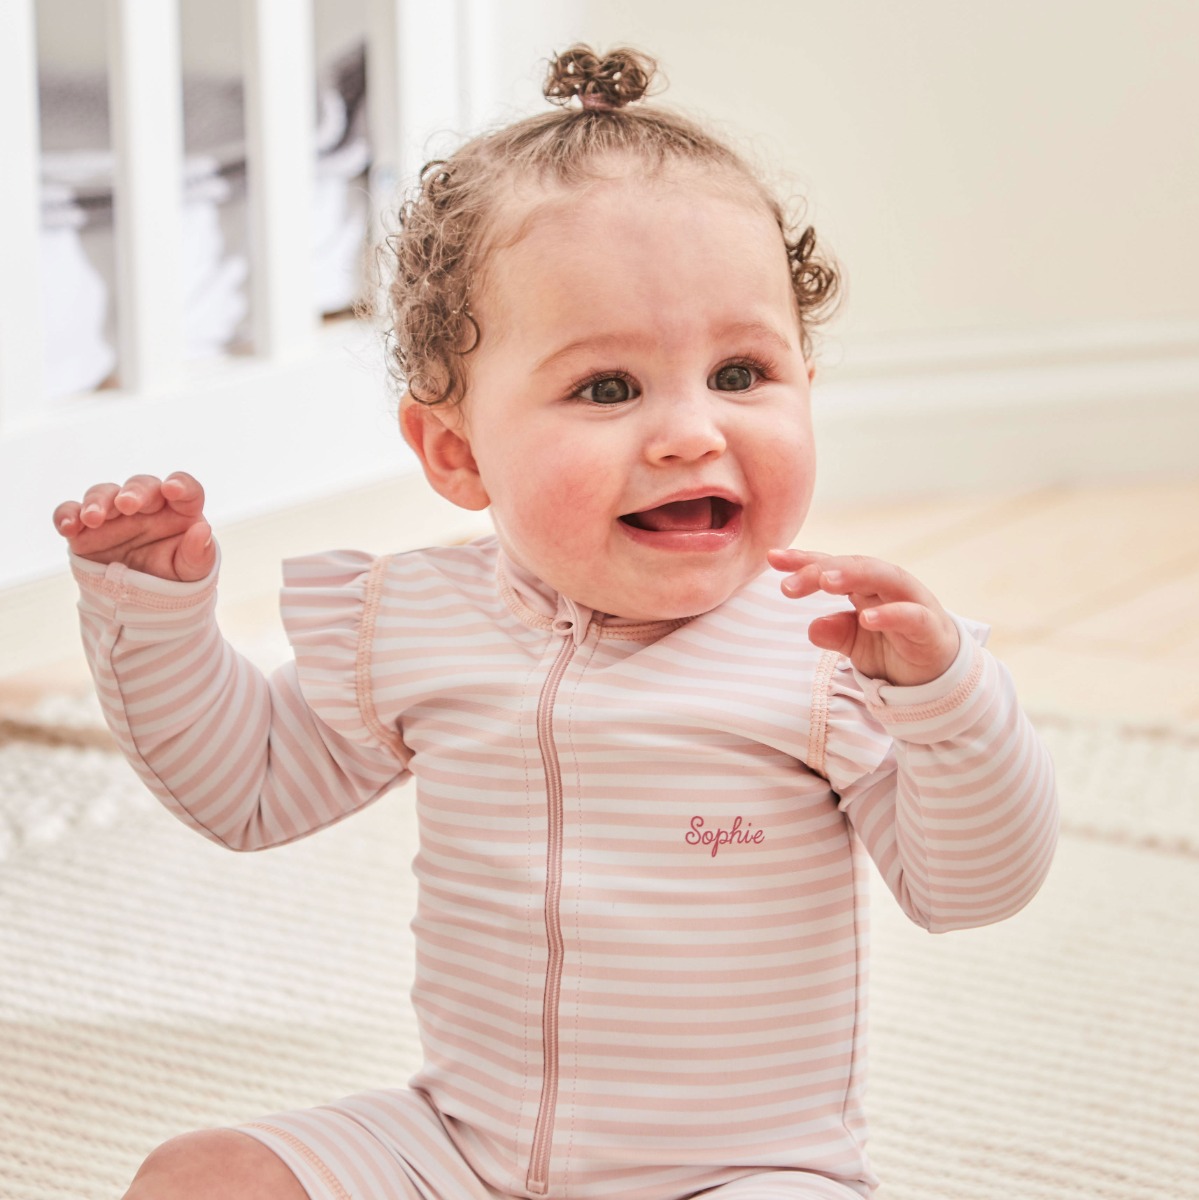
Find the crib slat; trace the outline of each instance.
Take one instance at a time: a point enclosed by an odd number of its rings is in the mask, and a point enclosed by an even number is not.
[[[461,133],[463,105],[459,3],[429,3],[425,0],[369,0],[367,11],[368,31],[367,92],[372,149],[371,185],[376,219],[398,205],[397,186],[409,188],[423,163],[436,153],[429,143],[432,134],[447,131]]]
[[[311,0],[244,0],[244,38],[251,263],[251,316],[255,353],[275,357],[294,355],[309,344],[316,322],[312,260],[316,93]]]
[[[43,341],[42,294],[40,288],[40,223],[38,125],[36,79],[36,48],[33,0],[7,0],[0,4],[0,155],[5,177],[0,187],[0,433],[35,418],[43,398]]]
[[[117,267],[118,371],[122,387],[143,391],[160,389],[172,383],[179,374],[182,344],[182,96],[177,4],[159,0],[109,0],[109,98],[113,148],[116,161],[114,214]]]
[[[461,77],[459,96],[462,123],[470,130],[475,130],[495,119],[499,86],[500,48],[512,43],[504,40],[507,27],[518,25],[521,17],[528,21],[529,9],[523,6],[515,12],[501,9],[491,0],[458,0],[460,38],[459,57]],[[527,56],[531,64],[535,53],[546,53],[551,42],[530,46]],[[565,6],[569,0],[552,0],[554,12]],[[539,32],[543,14],[539,14]]]

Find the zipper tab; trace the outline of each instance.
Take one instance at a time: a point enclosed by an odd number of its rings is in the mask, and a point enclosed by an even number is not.
[[[582,644],[586,638],[593,616],[592,610],[578,604],[568,597],[560,596],[556,615],[551,627],[554,633],[559,636],[569,636],[576,648]]]
[[[587,626],[587,621],[578,622],[577,613],[567,617],[561,613],[553,624],[554,632],[563,638],[558,654],[542,687],[537,710],[537,736],[545,774],[548,817],[545,898],[545,921],[548,953],[543,1002],[542,1034],[543,1040],[543,1081],[526,1185],[530,1192],[540,1196],[548,1193],[548,1176],[559,1081],[559,1009],[564,952],[560,909],[562,882],[563,826],[564,818],[561,770],[553,735],[553,710],[559,684]]]

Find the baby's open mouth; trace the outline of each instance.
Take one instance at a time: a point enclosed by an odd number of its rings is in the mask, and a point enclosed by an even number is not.
[[[740,505],[718,496],[704,496],[692,499],[675,501],[642,511],[623,515],[619,519],[632,527],[655,532],[698,531],[721,529],[729,523],[740,509]]]

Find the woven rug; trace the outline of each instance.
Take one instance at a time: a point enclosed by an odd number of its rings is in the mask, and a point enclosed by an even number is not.
[[[65,697],[0,728],[0,1192],[4,1200],[116,1200],[150,1148],[177,1133],[406,1081],[419,1056],[410,1010],[413,824],[409,791],[401,788],[344,824],[267,854],[233,855],[205,841],[164,813],[109,745],[93,701]],[[1075,722],[1060,716],[1038,720],[1056,763],[1065,819],[1062,842],[1051,878],[1029,908],[1002,925],[932,938],[907,922],[880,884],[875,893],[870,1085],[871,1151],[884,1184],[879,1200],[1132,1200],[1199,1196],[1199,732]]]

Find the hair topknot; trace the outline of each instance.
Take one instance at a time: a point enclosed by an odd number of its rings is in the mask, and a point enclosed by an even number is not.
[[[715,186],[728,185],[765,207],[777,224],[790,273],[804,356],[812,354],[812,329],[830,317],[840,293],[840,275],[833,259],[818,248],[814,228],[789,215],[752,166],[729,145],[689,117],[653,104],[639,104],[658,72],[654,58],[623,47],[603,55],[580,43],[551,60],[543,93],[557,108],[478,135],[443,160],[428,162],[398,212],[398,229],[388,235],[380,253],[387,273],[388,365],[394,381],[422,405],[457,404],[467,395],[469,356],[486,334],[470,303],[486,285],[486,268],[497,247],[520,237],[519,206],[513,206],[516,185],[528,179],[545,188],[573,188],[610,176],[613,161],[632,160],[645,177],[676,168],[697,169]]]
[[[542,93],[551,103],[566,105],[577,95],[583,107],[593,111],[610,111],[640,100],[646,94],[658,66],[654,59],[629,47],[616,48],[601,58],[589,46],[576,44],[551,61]]]

